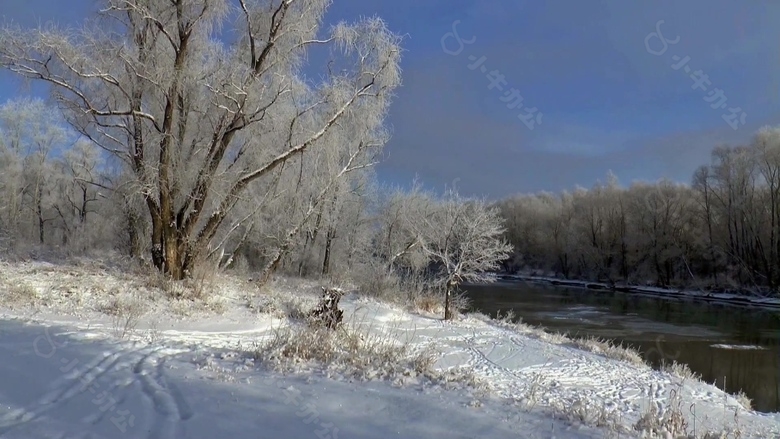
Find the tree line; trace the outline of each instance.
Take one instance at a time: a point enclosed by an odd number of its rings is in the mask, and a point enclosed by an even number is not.
[[[690,184],[681,184],[664,179],[655,183],[637,182],[622,188],[613,174],[589,189],[580,187],[559,194],[543,193],[513,196],[496,203],[507,226],[506,239],[515,246],[512,257],[504,262],[504,268],[511,271],[526,269],[538,270],[561,277],[638,284],[652,284],[664,287],[711,287],[741,289],[777,289],[780,280],[780,128],[766,127],[757,132],[745,146],[718,146],[712,150],[710,164],[701,166],[694,172]]]

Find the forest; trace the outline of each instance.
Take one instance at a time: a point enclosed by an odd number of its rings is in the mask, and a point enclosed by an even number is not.
[[[696,169],[688,185],[664,179],[653,183],[636,181],[627,187],[622,186],[612,173],[589,189],[580,187],[559,194],[545,193],[516,195],[498,203],[507,228],[506,238],[514,247],[513,256],[503,264],[506,271],[533,270],[566,278],[667,287],[723,288],[737,290],[776,290],[780,280],[780,129],[767,127],[755,134],[745,146],[716,146],[711,153],[711,162]]]

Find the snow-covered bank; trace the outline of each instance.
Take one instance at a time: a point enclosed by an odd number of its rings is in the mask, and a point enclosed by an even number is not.
[[[100,314],[100,296],[73,291],[70,297],[80,297],[80,315],[67,315],[62,311],[74,310],[48,296],[58,289],[37,290],[38,307],[6,309],[3,317],[16,320],[2,325],[0,404],[8,410],[0,415],[0,437],[114,438],[285,437],[356,437],[446,437],[601,438],[638,436],[630,429],[655,406],[661,415],[674,413],[675,397],[679,395],[689,432],[740,430],[742,438],[780,438],[780,414],[760,414],[743,408],[737,400],[713,386],[583,350],[570,341],[526,327],[503,324],[475,314],[448,324],[433,316],[421,315],[352,294],[342,299],[346,325],[366,336],[409,346],[411,351],[433,347],[439,354],[431,368],[436,371],[464,370],[465,381],[431,380],[412,370],[398,371],[393,379],[364,380],[372,373],[353,374],[347,369],[303,362],[292,367],[299,373],[283,375],[256,361],[256,352],[290,323],[288,306],[305,308],[315,301],[316,284],[277,282],[270,291],[253,291],[250,298],[242,285],[217,290],[223,314],[182,316],[178,305],[166,308],[159,299],[119,342],[110,337],[117,334],[117,319]],[[122,411],[135,417],[134,425],[122,436],[110,420]],[[112,286],[112,274],[80,274],[80,291],[96,280]],[[28,285],[39,285],[41,274],[27,266],[24,271]],[[116,413],[106,406],[98,396],[117,399]],[[47,335],[57,345],[56,354],[46,355]],[[20,326],[28,321],[57,326],[45,331],[37,325]],[[5,281],[16,282],[13,266]],[[83,383],[96,385],[93,395]]]
[[[381,381],[357,384],[318,377],[288,376],[248,369],[228,372],[233,380],[219,380],[215,366],[204,366],[202,359],[214,352],[199,348],[178,349],[135,343],[106,340],[83,340],[83,333],[74,338],[66,328],[31,326],[1,323],[3,335],[0,352],[3,357],[0,391],[0,437],[12,439],[114,439],[118,438],[195,439],[233,438],[237,439],[278,438],[346,439],[351,438],[383,439],[392,438],[515,438],[519,436],[533,438],[598,438],[602,435],[595,429],[571,428],[561,421],[551,422],[546,418],[522,412],[513,412],[499,402],[487,402],[480,408],[469,407],[470,398],[440,389],[395,388]],[[48,336],[58,345],[54,350],[44,341]],[[68,365],[78,360],[77,364],[66,373]]]
[[[627,293],[649,297],[683,300],[701,301],[705,302],[736,306],[755,307],[780,310],[780,298],[722,292],[670,289],[646,286],[625,285],[617,284],[613,286],[605,283],[576,280],[569,280],[550,277],[515,274],[511,275],[501,274],[496,277],[501,280],[529,282],[563,287],[584,288],[596,291],[611,291]]]

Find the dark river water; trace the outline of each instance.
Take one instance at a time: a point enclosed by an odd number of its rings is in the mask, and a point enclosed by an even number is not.
[[[548,330],[581,337],[592,336],[610,339],[636,348],[648,362],[657,367],[663,362],[670,363],[674,361],[685,363],[705,381],[716,384],[720,388],[732,393],[742,390],[752,399],[754,409],[765,412],[780,412],[780,316],[778,312],[685,301],[632,296],[625,293],[549,287],[521,282],[500,281],[490,285],[473,285],[466,287],[474,309],[493,316],[499,311],[513,310],[523,322],[534,325],[541,325]]]

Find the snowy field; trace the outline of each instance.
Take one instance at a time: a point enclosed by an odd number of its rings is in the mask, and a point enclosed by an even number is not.
[[[341,302],[345,315],[344,341],[373,346],[371,352],[383,352],[382,358],[356,359],[359,354],[328,354],[329,361],[308,360],[284,347],[306,333],[305,324],[295,317],[316,304],[318,285],[308,281],[280,280],[261,290],[247,282],[220,275],[208,280],[206,300],[170,299],[171,289],[139,275],[94,263],[61,265],[30,262],[0,265],[2,297],[0,395],[0,437],[5,438],[234,438],[570,438],[643,437],[635,428],[644,414],[655,413],[656,424],[676,424],[700,438],[708,431],[731,434],[711,437],[780,438],[780,414],[761,414],[744,408],[740,401],[711,385],[678,374],[656,371],[636,361],[614,359],[621,356],[597,344],[578,343],[528,327],[471,315],[446,323],[433,316],[349,294]]]

